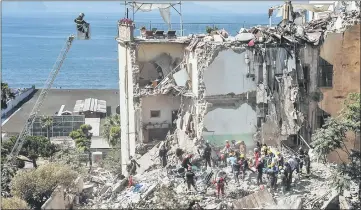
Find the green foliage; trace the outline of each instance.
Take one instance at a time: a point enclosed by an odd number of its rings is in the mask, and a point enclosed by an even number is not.
[[[360,132],[360,118],[361,112],[360,114],[361,109],[360,102],[360,93],[350,93],[346,99],[344,103],[345,104],[345,108],[341,113],[342,116],[345,124],[349,129],[355,132]]]
[[[4,167],[2,164],[1,167],[1,196],[4,197],[9,197],[10,195],[10,183],[13,177],[15,176],[16,172],[17,169],[12,167]]]
[[[337,149],[341,149],[343,145],[343,139],[345,138],[347,129],[346,129],[345,125],[341,123],[333,118],[328,118],[322,128],[318,129],[312,136],[312,140],[311,144],[314,148],[315,155],[319,158],[325,161],[326,156],[331,152]]]
[[[119,174],[118,175],[122,174],[122,166],[123,165],[119,164],[121,160],[121,153],[120,149],[112,149],[107,155],[103,161],[102,159],[102,167],[107,170],[115,174]]]
[[[26,136],[25,139],[24,143],[21,150],[20,149],[19,155],[22,155],[27,157],[33,161],[34,168],[35,167],[37,167],[36,160],[40,157],[48,158],[53,156],[58,149],[56,145],[51,143],[46,137],[42,136]],[[9,155],[17,139],[17,136],[12,136],[9,140],[3,143],[2,151],[1,155],[2,157],[2,161],[6,159],[7,155]]]
[[[206,27],[206,31],[209,35],[210,34],[214,31],[217,31],[219,29],[216,27],[212,27],[208,26]]]
[[[41,126],[42,128],[46,128],[47,132],[47,137],[50,141],[50,137],[49,135],[50,129],[53,124],[53,118],[49,116],[42,116],[41,119]]]
[[[120,115],[118,114],[115,115],[107,117],[105,122],[102,128],[103,128],[102,135],[108,142],[112,147],[118,146],[120,144],[121,136],[120,119]]]
[[[1,209],[29,209],[28,204],[23,200],[17,197],[11,197],[9,198],[1,198]]]
[[[341,192],[349,187],[352,180],[360,185],[361,179],[361,158],[360,151],[353,151],[349,152],[344,142],[347,131],[360,132],[360,93],[350,93],[344,103],[345,107],[337,118],[329,118],[324,126],[316,131],[312,136],[312,140],[311,144],[314,148],[315,155],[324,160],[326,160],[326,155],[338,149],[345,151],[349,156],[350,162],[339,165],[336,171],[333,175],[333,180],[331,184]]]
[[[15,97],[14,93],[12,93],[10,88],[9,87],[7,83],[1,83],[1,109],[6,109],[7,107],[7,101],[10,99],[16,98]]]
[[[60,185],[64,186],[66,188],[73,186],[74,180],[79,176],[75,171],[71,170],[69,166],[57,164],[58,163],[49,163],[51,164],[41,165],[37,169],[29,171],[24,171],[17,173],[11,182],[11,194],[20,198],[24,200],[29,204],[31,208],[40,209],[45,202],[51,195],[55,188]]]
[[[90,152],[92,133],[89,131],[92,129],[91,125],[85,124],[83,125],[81,125],[79,129],[76,130],[71,132],[69,135],[75,142],[76,147],[79,151],[88,153],[90,165],[92,165],[91,156],[91,150]]]

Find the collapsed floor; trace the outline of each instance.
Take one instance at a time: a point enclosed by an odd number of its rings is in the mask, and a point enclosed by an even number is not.
[[[331,202],[338,194],[329,186],[331,177],[333,171],[330,166],[315,162],[311,163],[311,174],[309,179],[302,175],[299,177],[294,177],[293,183],[290,191],[283,194],[279,186],[274,192],[265,187],[266,191],[262,191],[256,183],[256,173],[248,172],[244,180],[239,186],[234,181],[230,166],[223,168],[214,167],[205,171],[204,165],[196,168],[196,183],[199,193],[194,190],[187,192],[187,187],[183,178],[169,172],[179,166],[179,159],[175,157],[174,153],[169,157],[173,157],[170,161],[167,168],[161,168],[159,160],[154,161],[152,166],[143,173],[133,176],[134,185],[129,188],[127,179],[117,179],[113,176],[100,168],[94,171],[95,173],[85,185],[84,194],[87,198],[81,208],[105,209],[108,208],[149,208],[158,209],[162,208],[179,209],[183,209],[188,207],[191,201],[197,200],[203,209],[238,209],[242,208],[287,209],[323,209],[328,206]],[[221,171],[226,172],[229,181],[225,188],[225,197],[217,200],[215,186],[205,184],[205,178],[211,171],[216,175]],[[255,200],[241,201],[243,197],[253,195]],[[357,198],[357,189],[353,189],[351,194],[354,200]],[[195,157],[193,162],[200,163],[199,157]],[[289,151],[282,150],[286,156],[290,155]],[[265,201],[256,203],[257,198]],[[268,181],[264,174],[264,182]]]

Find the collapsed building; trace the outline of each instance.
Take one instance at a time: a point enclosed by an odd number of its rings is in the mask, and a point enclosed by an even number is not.
[[[354,87],[359,84],[359,52],[360,36],[360,10],[350,9],[346,6],[337,13],[331,13],[324,18],[315,19],[305,24],[296,24],[286,15],[277,27],[254,27],[250,29],[241,29],[239,34],[233,38],[221,30],[202,35],[192,35],[185,37],[162,37],[142,38],[133,36],[134,25],[120,22],[118,39],[121,130],[121,151],[123,172],[127,177],[126,166],[131,156],[135,156],[136,144],[167,139],[172,140],[173,147],[169,154],[175,156],[175,148],[180,148],[196,154],[195,163],[200,159],[196,152],[196,147],[203,139],[222,142],[226,139],[242,139],[249,147],[256,140],[275,146],[282,144],[286,147],[310,142],[312,133],[323,124],[325,116],[337,113],[330,105],[331,101],[339,106],[342,100],[349,92],[361,90]],[[99,170],[95,181],[85,187],[93,197],[87,205],[96,208],[183,208],[192,200],[199,199],[202,206],[208,209],[256,208],[295,209],[315,208],[326,209],[338,198],[340,209],[348,209],[346,202],[357,199],[357,187],[353,187],[350,192],[340,196],[329,187],[332,171],[329,165],[312,161],[312,176],[307,179],[297,180],[290,194],[282,195],[278,192],[269,193],[259,189],[253,173],[249,174],[240,186],[228,186],[225,199],[220,203],[210,191],[196,195],[186,194],[183,179],[177,178],[164,168],[160,169],[156,160],[158,147],[156,146],[138,160],[141,166],[133,178],[137,184],[124,190],[127,179],[118,180]],[[208,187],[204,181],[209,172],[201,169],[196,171],[198,177],[197,186]],[[231,175],[229,168],[220,169],[215,167],[214,175],[221,170]],[[346,76],[352,84],[344,85],[340,83]],[[169,160],[169,166],[177,165],[178,158]],[[287,157],[296,154],[287,154],[290,150],[285,150],[281,152]],[[291,8],[289,1],[285,5]]]
[[[180,37],[163,35],[156,37],[134,37],[134,25],[119,22],[118,48],[119,52],[119,66],[122,154],[124,170],[130,156],[134,156],[136,143],[164,140],[167,136],[175,139],[179,146],[191,151],[200,139],[222,142],[227,139],[243,140],[251,147],[256,139],[271,145],[285,144],[291,146],[310,141],[312,133],[323,124],[325,117],[329,115],[317,105],[322,99],[322,87],[330,87],[334,83],[332,62],[327,47],[334,34],[346,31],[343,38],[344,45],[348,42],[354,46],[358,43],[357,34],[346,41],[347,33],[358,33],[360,11],[346,7],[335,13],[330,13],[327,17],[313,20],[305,24],[295,23],[290,15],[286,12],[281,23],[275,27],[254,27],[250,29],[241,29],[238,35],[233,37],[221,31],[208,34]],[[288,10],[292,11],[292,4],[288,1]]]

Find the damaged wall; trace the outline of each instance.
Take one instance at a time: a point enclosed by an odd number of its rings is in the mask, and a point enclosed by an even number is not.
[[[164,53],[166,53],[170,55],[173,59],[176,58],[183,58],[184,50],[184,49],[186,45],[179,43],[142,43],[137,45],[137,61],[140,62],[148,62],[155,59],[158,56]]]
[[[211,64],[206,70],[203,77],[206,89],[206,96],[213,95],[218,95],[232,93],[238,94],[253,90],[257,89],[256,88],[255,82],[247,78],[246,79],[248,65],[245,62],[245,57],[246,51],[240,54],[233,51],[231,49],[220,52]]]
[[[218,145],[223,144],[225,140],[231,140],[233,139],[237,141],[241,140],[245,141],[246,145],[249,146],[255,145],[252,139],[253,134],[256,132],[256,126],[255,128],[257,118],[256,113],[251,106],[245,103],[236,109],[230,109],[218,108],[214,110],[207,113],[204,119],[204,126],[208,132],[203,132],[203,137],[207,140]]]
[[[334,117],[337,116],[342,109],[344,101],[349,93],[356,92],[360,92],[360,25],[355,25],[347,30],[342,34],[329,34],[320,50],[320,56],[333,65],[333,77],[332,88],[320,88],[323,95],[323,99],[319,104],[320,108]],[[349,149],[354,147],[359,148],[360,144],[360,139],[356,140],[355,133],[348,133],[346,144]],[[328,156],[330,161],[340,162],[338,155],[333,153]],[[347,162],[347,154],[340,150],[338,152],[343,160]]]

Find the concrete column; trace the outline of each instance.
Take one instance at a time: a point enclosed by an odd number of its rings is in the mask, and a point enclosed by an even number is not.
[[[118,43],[118,51],[119,73],[119,100],[120,110],[121,132],[121,158],[122,172],[125,176],[127,174],[126,167],[126,165],[129,160],[129,154],[128,149],[129,145],[128,138],[127,132],[128,133],[128,119],[127,92],[127,84],[126,80],[127,68],[127,55],[126,57],[127,51],[126,46],[122,43]]]
[[[136,131],[135,124],[135,115],[133,89],[133,67],[132,60],[136,58],[134,58],[130,57],[132,56],[131,50],[134,50],[129,48],[128,47],[127,56],[128,57],[127,64],[127,68],[128,72],[127,73],[128,79],[127,83],[129,84],[127,85],[128,91],[128,118],[128,125],[129,147],[129,155],[134,157],[135,153],[135,145],[136,147],[135,136]]]

